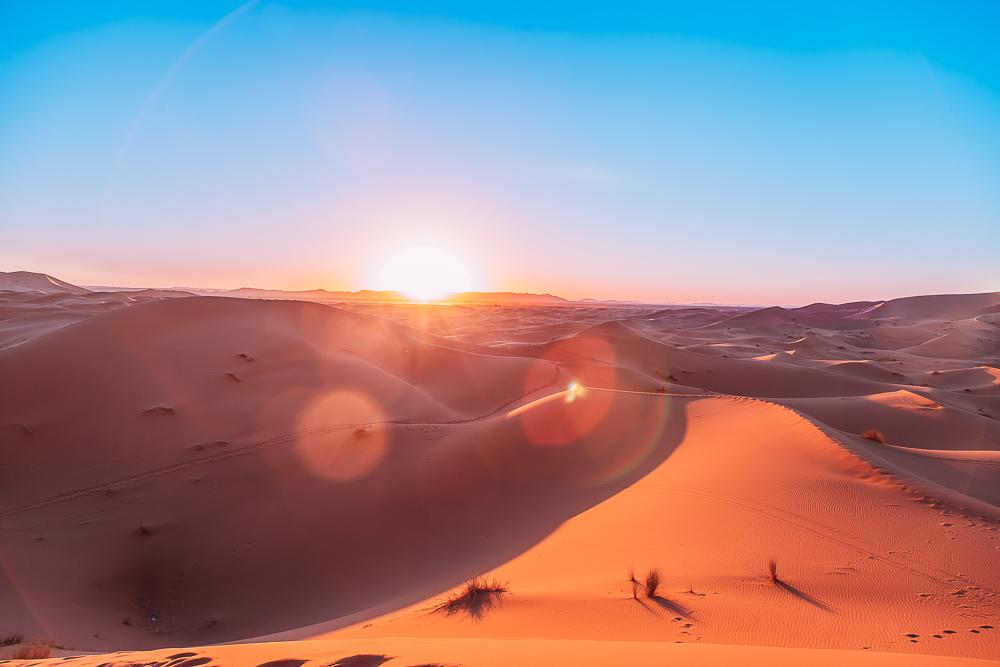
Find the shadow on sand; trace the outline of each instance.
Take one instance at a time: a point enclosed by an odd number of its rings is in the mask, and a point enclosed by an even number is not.
[[[690,611],[678,603],[659,595],[650,598],[658,607],[675,615],[691,621],[697,621]],[[645,602],[643,598],[629,598],[637,603],[649,613],[658,616],[654,608]]]
[[[651,599],[661,608],[689,620],[697,620],[690,611],[678,603],[669,599],[659,595],[654,595]]]
[[[394,659],[390,656],[373,654],[360,654],[341,658],[333,663],[328,667],[378,667],[388,661]]]
[[[780,580],[774,583],[780,589],[806,602],[811,605],[829,613],[836,613],[829,605],[788,583]]]

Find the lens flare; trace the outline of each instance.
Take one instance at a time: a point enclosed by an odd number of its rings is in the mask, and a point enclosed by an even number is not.
[[[529,369],[524,381],[525,395],[531,395],[541,387],[552,386],[552,366],[557,366],[558,389],[507,412],[507,417],[516,421],[532,446],[574,448],[589,463],[576,471],[578,482],[586,486],[601,486],[626,478],[649,463],[650,459],[667,438],[678,442],[683,433],[683,416],[674,412],[672,397],[623,388],[617,363],[618,353],[611,341],[601,336],[583,336],[553,342]]]
[[[314,476],[333,481],[346,481],[355,480],[370,474],[384,459],[387,449],[387,433],[384,427],[376,423],[385,419],[384,414],[375,402],[359,392],[339,390],[326,394],[314,401],[303,410],[299,419],[300,432],[305,432],[296,442],[296,451],[304,465]]]
[[[528,371],[524,381],[525,393],[529,393],[545,383],[551,376],[553,363],[557,364],[561,373],[570,373],[566,389],[549,396],[560,398],[551,408],[529,410],[523,413],[522,426],[530,441],[540,445],[569,445],[594,429],[601,421],[611,405],[613,394],[609,392],[592,392],[588,388],[616,389],[617,383],[617,371],[614,365],[615,351],[608,341],[600,337],[582,337],[553,343]],[[588,362],[595,359],[602,362],[596,365]],[[535,402],[539,409],[543,403]],[[547,403],[553,399],[541,399]]]
[[[564,399],[566,403],[571,403],[581,396],[582,396],[585,390],[580,383],[576,381],[572,381],[568,385]]]

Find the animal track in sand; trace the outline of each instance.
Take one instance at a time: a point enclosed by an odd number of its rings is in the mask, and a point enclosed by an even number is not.
[[[944,639],[950,636],[958,634],[958,631],[951,629],[945,629],[930,635],[933,639]],[[993,630],[995,626],[984,624],[968,630],[970,634],[981,634],[985,630]],[[919,643],[921,636],[917,633],[911,632],[903,634],[912,643]]]
[[[343,430],[357,428],[357,425],[341,425],[297,431],[255,442],[240,448],[207,456],[194,461],[188,461],[149,470],[122,478],[56,495],[42,500],[0,511],[0,518],[4,518],[82,496],[101,491],[111,485],[124,485],[168,474],[195,466],[230,458],[248,455],[272,447],[284,445],[294,442],[301,437],[318,436]],[[502,412],[535,392],[553,387],[558,380],[558,367],[554,367],[553,375],[546,382],[504,402],[483,414],[471,417],[447,420],[428,421],[388,420],[368,424],[369,427],[379,424],[393,424],[415,426],[435,426],[471,423],[487,419]],[[163,406],[158,406],[145,411],[144,414],[157,414],[157,410],[165,410],[164,414],[174,414],[174,408]],[[222,446],[230,443],[226,440],[217,440],[207,444]],[[670,394],[677,396],[699,396],[691,394]]]

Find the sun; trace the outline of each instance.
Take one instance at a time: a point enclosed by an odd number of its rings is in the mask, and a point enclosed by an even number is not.
[[[379,289],[400,291],[412,300],[425,301],[441,300],[451,294],[470,290],[472,281],[468,269],[454,254],[438,247],[422,245],[406,248],[389,257],[382,266],[379,278]]]

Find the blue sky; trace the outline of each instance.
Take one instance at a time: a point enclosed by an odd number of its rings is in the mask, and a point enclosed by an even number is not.
[[[81,284],[369,288],[386,256],[410,244],[441,245],[468,263],[480,289],[556,292],[570,297],[795,304],[1000,288],[1000,49],[995,46],[1000,4],[988,2],[810,3],[699,3],[697,8],[651,3],[536,3],[98,2],[0,2],[0,269],[44,271]]]

